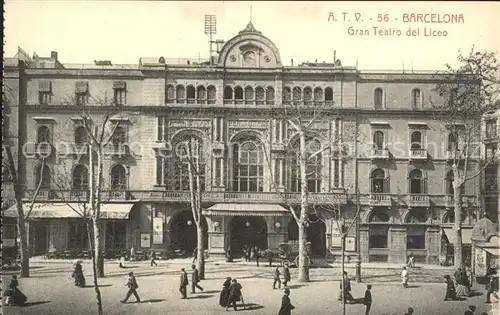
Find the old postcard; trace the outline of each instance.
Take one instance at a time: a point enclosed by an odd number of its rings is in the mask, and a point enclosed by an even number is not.
[[[6,0],[2,103],[2,309],[4,314],[225,314],[237,311],[247,314],[430,314],[498,314],[500,131],[500,2],[412,2],[68,1]]]

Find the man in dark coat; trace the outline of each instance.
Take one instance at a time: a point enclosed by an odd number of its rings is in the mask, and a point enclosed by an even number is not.
[[[486,303],[491,303],[491,295],[493,295],[498,301],[498,296],[496,292],[498,292],[499,286],[499,278],[498,278],[496,269],[490,268],[492,269],[488,270],[487,275],[488,282],[486,286],[486,291],[487,289],[486,296]]]
[[[371,290],[372,286],[371,285],[367,285],[367,288],[365,292],[364,300],[364,304],[366,307],[365,315],[369,315],[371,307],[372,301]]]
[[[444,300],[446,301],[449,299],[456,300],[457,298],[456,294],[456,290],[453,282],[450,276],[449,275],[445,275],[444,277],[446,285],[446,291]]]
[[[136,299],[136,303],[140,303],[140,298],[136,290],[137,290],[138,286],[136,279],[132,271],[131,273],[130,271],[128,281],[126,285],[129,289],[125,298],[126,299],[119,301],[122,303],[126,303],[129,297],[133,294]]]
[[[473,305],[469,305],[468,310],[463,314],[466,315],[474,315],[475,309],[476,311],[476,307]]]
[[[229,288],[231,284],[231,277],[227,277],[225,282],[223,283],[223,287],[221,292],[220,295],[219,302],[220,306],[225,307],[227,307],[228,303],[229,295]]]
[[[290,282],[291,279],[290,272],[289,268],[287,264],[284,264],[283,271],[283,275],[284,279],[283,283],[286,288],[289,281]]]
[[[280,275],[279,267],[276,267],[274,274],[273,290],[274,289],[276,289],[276,284],[278,284],[278,288],[280,289],[281,288],[281,284]]]
[[[240,300],[241,300],[242,293],[241,292],[242,286],[238,283],[236,279],[233,279],[231,284],[229,288],[229,295],[228,304],[226,307],[226,311],[232,304],[235,311],[237,310],[237,307],[236,302]]]
[[[195,288],[197,288],[202,291],[203,291],[203,287],[202,287],[198,284],[200,281],[199,273],[195,265],[192,265],[192,280],[191,284],[192,288],[192,293],[195,293]]]
[[[283,297],[282,298],[282,302],[281,307],[279,311],[278,315],[290,315],[292,310],[295,308],[291,303],[289,296],[290,294],[290,290],[289,288],[285,288]]]
[[[187,287],[189,283],[188,282],[188,277],[186,272],[184,268],[181,269],[180,281],[180,285],[179,290],[182,296],[182,299],[187,299]]]

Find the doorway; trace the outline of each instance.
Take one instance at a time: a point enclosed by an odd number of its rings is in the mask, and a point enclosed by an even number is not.
[[[267,225],[265,221],[262,217],[257,217],[244,216],[240,217],[233,217],[230,224],[230,247],[233,254],[243,254],[243,247],[248,246],[252,247],[256,246],[260,249],[267,249]]]

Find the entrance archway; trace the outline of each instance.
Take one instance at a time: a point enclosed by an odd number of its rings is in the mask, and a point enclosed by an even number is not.
[[[325,223],[316,216],[315,214],[310,215],[306,235],[307,233],[307,242],[311,242],[311,250],[313,256],[324,256],[326,253],[326,227]]]
[[[177,250],[184,251],[189,254],[192,254],[194,250],[197,246],[197,231],[196,224],[193,218],[192,212],[189,210],[185,210],[179,212],[172,217],[170,222],[171,238],[171,245],[173,250]],[[203,218],[202,222],[204,229],[204,246],[206,250],[208,247],[208,240],[207,223],[205,218]]]
[[[235,217],[231,220],[230,227],[230,244],[232,253],[241,254],[243,246],[256,246],[260,249],[267,249],[267,225],[265,221],[262,217]]]

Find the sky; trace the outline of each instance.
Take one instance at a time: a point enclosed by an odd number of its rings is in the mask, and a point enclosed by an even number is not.
[[[19,46],[31,55],[35,51],[40,57],[49,56],[51,51],[58,51],[61,63],[92,63],[96,60],[110,60],[115,64],[137,64],[140,57],[191,58],[207,58],[209,54],[208,36],[204,34],[204,14],[215,14],[217,18],[217,33],[213,39],[229,40],[247,25],[250,19],[257,30],[276,44],[284,66],[308,61],[332,62],[334,53],[344,66],[357,66],[361,69],[393,69],[436,70],[443,69],[445,64],[456,64],[458,50],[469,52],[474,44],[476,50],[500,52],[500,2],[328,2],[206,1],[88,1],[68,0],[51,1],[5,0],[5,21],[4,56],[13,57]],[[459,23],[405,22],[403,14],[435,14],[443,20],[445,14],[463,15]],[[375,35],[374,26],[393,34],[384,36]],[[353,32],[365,30],[369,34],[362,36],[349,34],[349,26]],[[406,36],[409,28],[419,31],[418,36]],[[446,32],[446,36],[424,36],[437,31]],[[401,36],[396,35],[397,30],[401,31]]]

